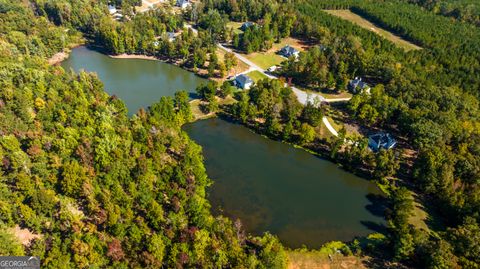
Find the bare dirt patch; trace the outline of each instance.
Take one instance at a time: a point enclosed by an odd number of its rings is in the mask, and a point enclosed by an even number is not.
[[[69,57],[69,54],[66,52],[60,52],[55,54],[50,58],[48,60],[48,64],[51,65],[59,64],[60,63]]]
[[[26,246],[30,245],[31,241],[35,239],[40,238],[43,236],[41,235],[32,233],[27,229],[22,229],[17,225],[9,231],[19,240],[22,245]]]
[[[316,253],[306,252],[297,252],[296,251],[288,253],[288,259],[289,259],[287,268],[290,269],[341,269],[366,268],[363,264],[361,259],[357,257],[352,256],[334,255],[330,258],[326,255],[320,255]]]

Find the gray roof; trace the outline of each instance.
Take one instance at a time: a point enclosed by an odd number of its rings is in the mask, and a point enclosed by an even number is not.
[[[177,5],[181,6],[185,4],[189,4],[189,0],[177,0]]]
[[[350,79],[349,86],[350,86],[352,90],[360,89],[360,90],[368,88],[370,88],[371,87],[360,78],[356,77],[355,79],[351,80]]]
[[[295,54],[298,54],[299,52],[298,50],[294,48],[289,45],[286,46],[281,49],[281,54],[283,54],[285,56],[289,57]]]
[[[249,83],[253,83],[254,81],[248,76],[244,74],[240,74],[242,75],[238,75],[235,79],[236,82],[241,84],[244,85],[248,84]]]
[[[374,151],[378,151],[380,148],[389,149],[393,148],[396,144],[397,142],[390,134],[386,133],[375,133],[377,134],[370,135],[368,140],[368,146]]]
[[[245,24],[244,22],[240,28],[244,31],[248,28],[254,25],[254,23],[252,22],[245,22]]]

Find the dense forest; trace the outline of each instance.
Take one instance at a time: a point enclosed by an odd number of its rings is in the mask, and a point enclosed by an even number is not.
[[[282,38],[289,37],[296,19],[294,10],[290,6],[282,4],[276,1],[246,1],[238,3],[234,1],[203,1],[201,5],[197,8],[199,13],[201,14],[195,22],[201,29],[207,29],[217,34],[217,40],[229,43],[236,49],[248,53],[260,51],[265,51],[271,48],[274,42],[279,42]],[[251,22],[252,25],[243,29],[242,33],[235,32],[235,30],[226,26],[229,21],[238,22]]]
[[[374,83],[379,83],[370,95],[355,95],[348,105],[351,115],[367,126],[378,127],[396,132],[407,137],[418,154],[413,166],[410,183],[421,192],[434,198],[444,221],[449,228],[427,240],[451,247],[437,249],[443,253],[434,254],[437,258],[451,251],[460,258],[450,260],[466,268],[477,268],[479,261],[479,245],[469,238],[479,238],[480,197],[479,180],[480,176],[479,141],[479,77],[480,31],[472,25],[452,21],[447,18],[422,10],[416,6],[395,1],[376,3],[357,1],[347,1],[337,6],[334,1],[306,1],[298,7],[300,14],[296,35],[316,36],[326,50],[322,53],[312,50],[295,63],[287,63],[287,73],[300,81],[308,81],[308,77],[316,74],[317,68],[312,67],[312,62],[321,63],[326,72],[321,81],[328,81],[329,73],[338,78],[342,75],[337,70],[343,53],[335,53],[332,59],[331,50],[338,50],[338,40],[356,40],[356,45],[346,51],[351,53],[349,64],[355,63],[355,59],[359,59],[357,65],[349,66],[347,74],[362,76]],[[348,8],[379,25],[423,46],[422,50],[405,53],[394,48],[380,37],[351,23],[318,11],[323,8]],[[418,262],[424,253],[425,241],[412,243],[413,238],[422,238],[417,236],[409,237],[416,232],[403,229],[394,248],[403,253],[401,259]],[[405,252],[407,246],[410,239],[410,250]],[[456,267],[452,263],[447,268]]]
[[[296,20],[290,35],[315,42],[315,46],[295,59],[284,62],[279,74],[292,79],[297,84],[313,89],[325,89],[345,91],[349,79],[358,75],[374,86],[370,94],[355,95],[346,107],[351,117],[366,127],[387,130],[405,138],[414,152],[413,163],[400,153],[397,157],[385,152],[373,155],[368,151],[364,139],[345,146],[343,135],[335,141],[315,141],[314,132],[315,124],[301,117],[306,114],[290,101],[288,92],[279,84],[264,81],[253,87],[248,93],[237,96],[238,103],[232,106],[228,113],[253,128],[269,136],[311,148],[327,146],[332,157],[351,169],[359,165],[368,169],[373,178],[381,178],[384,182],[398,173],[398,160],[405,166],[403,182],[388,182],[393,186],[400,184],[422,194],[440,214],[438,219],[445,227],[433,233],[417,229],[405,221],[412,213],[411,198],[400,188],[392,193],[393,215],[389,215],[390,241],[394,260],[419,267],[442,268],[477,268],[480,261],[479,237],[480,205],[480,148],[479,93],[480,79],[480,30],[469,23],[457,22],[411,4],[399,1],[306,1],[294,2]],[[321,11],[323,9],[349,9],[379,26],[423,47],[421,50],[406,52],[374,33]],[[247,1],[236,10],[230,1],[205,1],[219,9],[228,17],[241,12],[242,7],[255,6],[259,9],[252,14],[261,14],[264,9],[257,1]],[[253,20],[261,25],[262,20]],[[273,6],[274,1],[266,1]]]
[[[0,63],[1,67],[0,120],[0,150],[2,173],[0,184],[0,255],[35,255],[41,257],[42,268],[84,268],[88,267],[139,268],[196,268],[203,267],[268,268],[283,267],[285,260],[283,248],[274,236],[254,237],[244,235],[240,225],[222,217],[212,217],[204,190],[211,184],[203,166],[200,147],[193,143],[179,127],[191,118],[186,92],[178,92],[174,98],[163,98],[146,110],[141,110],[129,119],[124,103],[114,96],[109,96],[104,92],[102,83],[94,74],[65,72],[61,67],[48,66],[45,60],[77,37],[73,30],[54,26],[43,17],[36,17],[31,7],[22,3],[0,2]],[[39,236],[27,247],[22,247],[9,231],[15,224]]]
[[[476,0],[406,0],[407,2],[419,5],[435,13],[450,17],[456,18],[458,20],[472,23],[480,27],[480,8]]]
[[[217,42],[224,42],[243,52],[265,51],[283,37],[292,36],[316,44],[297,59],[286,60],[278,74],[312,90],[345,91],[349,79],[359,75],[372,85],[372,93],[355,95],[345,108],[351,119],[368,128],[386,130],[401,138],[414,153],[408,158],[400,151],[369,152],[365,138],[346,138],[344,129],[336,139],[318,140],[315,135],[327,110],[316,102],[302,107],[289,87],[278,81],[261,80],[250,90],[235,95],[236,103],[223,108],[223,113],[271,137],[323,152],[349,170],[361,167],[362,174],[387,186],[389,198],[387,238],[381,248],[372,249],[368,254],[420,268],[480,268],[480,31],[474,9],[465,1],[438,1],[298,0],[294,1],[228,0],[203,0],[182,15],[164,9],[135,14],[137,1],[114,1],[126,16],[117,22],[108,15],[106,0],[35,0],[18,3],[0,0],[0,86],[0,153],[2,169],[0,204],[0,254],[39,255],[45,268],[99,267],[234,268],[283,268],[286,261],[284,248],[274,236],[252,237],[244,234],[240,222],[210,215],[205,192],[210,183],[202,163],[201,150],[179,128],[192,119],[186,92],[180,92],[173,98],[166,97],[130,118],[122,101],[105,93],[102,84],[95,75],[84,73],[77,74],[47,65],[46,59],[84,37],[90,45],[111,54],[131,53],[151,55],[194,69],[205,68],[210,76],[221,74],[233,64],[232,54],[220,63],[215,52]],[[406,52],[374,33],[326,13],[321,9],[347,9],[420,46],[422,50]],[[411,191],[418,193],[438,215],[435,220],[441,227],[426,231],[408,223],[414,209]],[[215,96],[233,95],[231,86],[212,82],[198,89],[199,96],[208,103],[207,112],[219,110]],[[9,232],[16,224],[40,236],[27,248],[22,247]],[[239,34],[226,26],[230,22],[251,21],[255,24]],[[198,35],[183,26],[187,21],[199,29]],[[175,40],[169,40],[168,32],[177,34]]]

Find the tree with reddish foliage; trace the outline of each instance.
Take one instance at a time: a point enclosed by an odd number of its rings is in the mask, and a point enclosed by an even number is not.
[[[108,247],[107,256],[111,258],[114,261],[118,261],[122,260],[125,256],[125,255],[122,248],[120,240],[119,240],[115,238],[108,244]]]

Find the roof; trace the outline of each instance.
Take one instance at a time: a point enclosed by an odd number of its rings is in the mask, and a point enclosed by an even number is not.
[[[281,49],[281,53],[286,56],[289,56],[294,55],[299,53],[299,51],[293,47],[289,46],[291,45],[287,45]]]
[[[397,143],[396,141],[390,134],[386,133],[377,133],[369,136],[369,146],[372,150],[376,151],[380,149],[380,148],[389,149],[393,148],[396,144]]]
[[[116,6],[114,5],[108,5],[108,9],[110,14],[113,14],[117,12]]]
[[[238,75],[235,79],[236,82],[242,84],[240,85],[245,85],[249,83],[253,83],[254,81],[248,76],[244,74],[240,74],[242,75]]]
[[[350,79],[349,85],[354,89],[358,88],[362,89],[369,88],[369,85],[363,81],[362,80],[361,78],[355,77],[355,79],[351,80]]]
[[[254,23],[252,22],[247,21],[249,22],[244,22],[241,27],[242,30],[244,30],[254,25]]]
[[[167,32],[167,35],[168,39],[172,40],[176,38],[175,33],[173,32]]]
[[[177,5],[181,6],[189,4],[189,0],[177,0]]]

